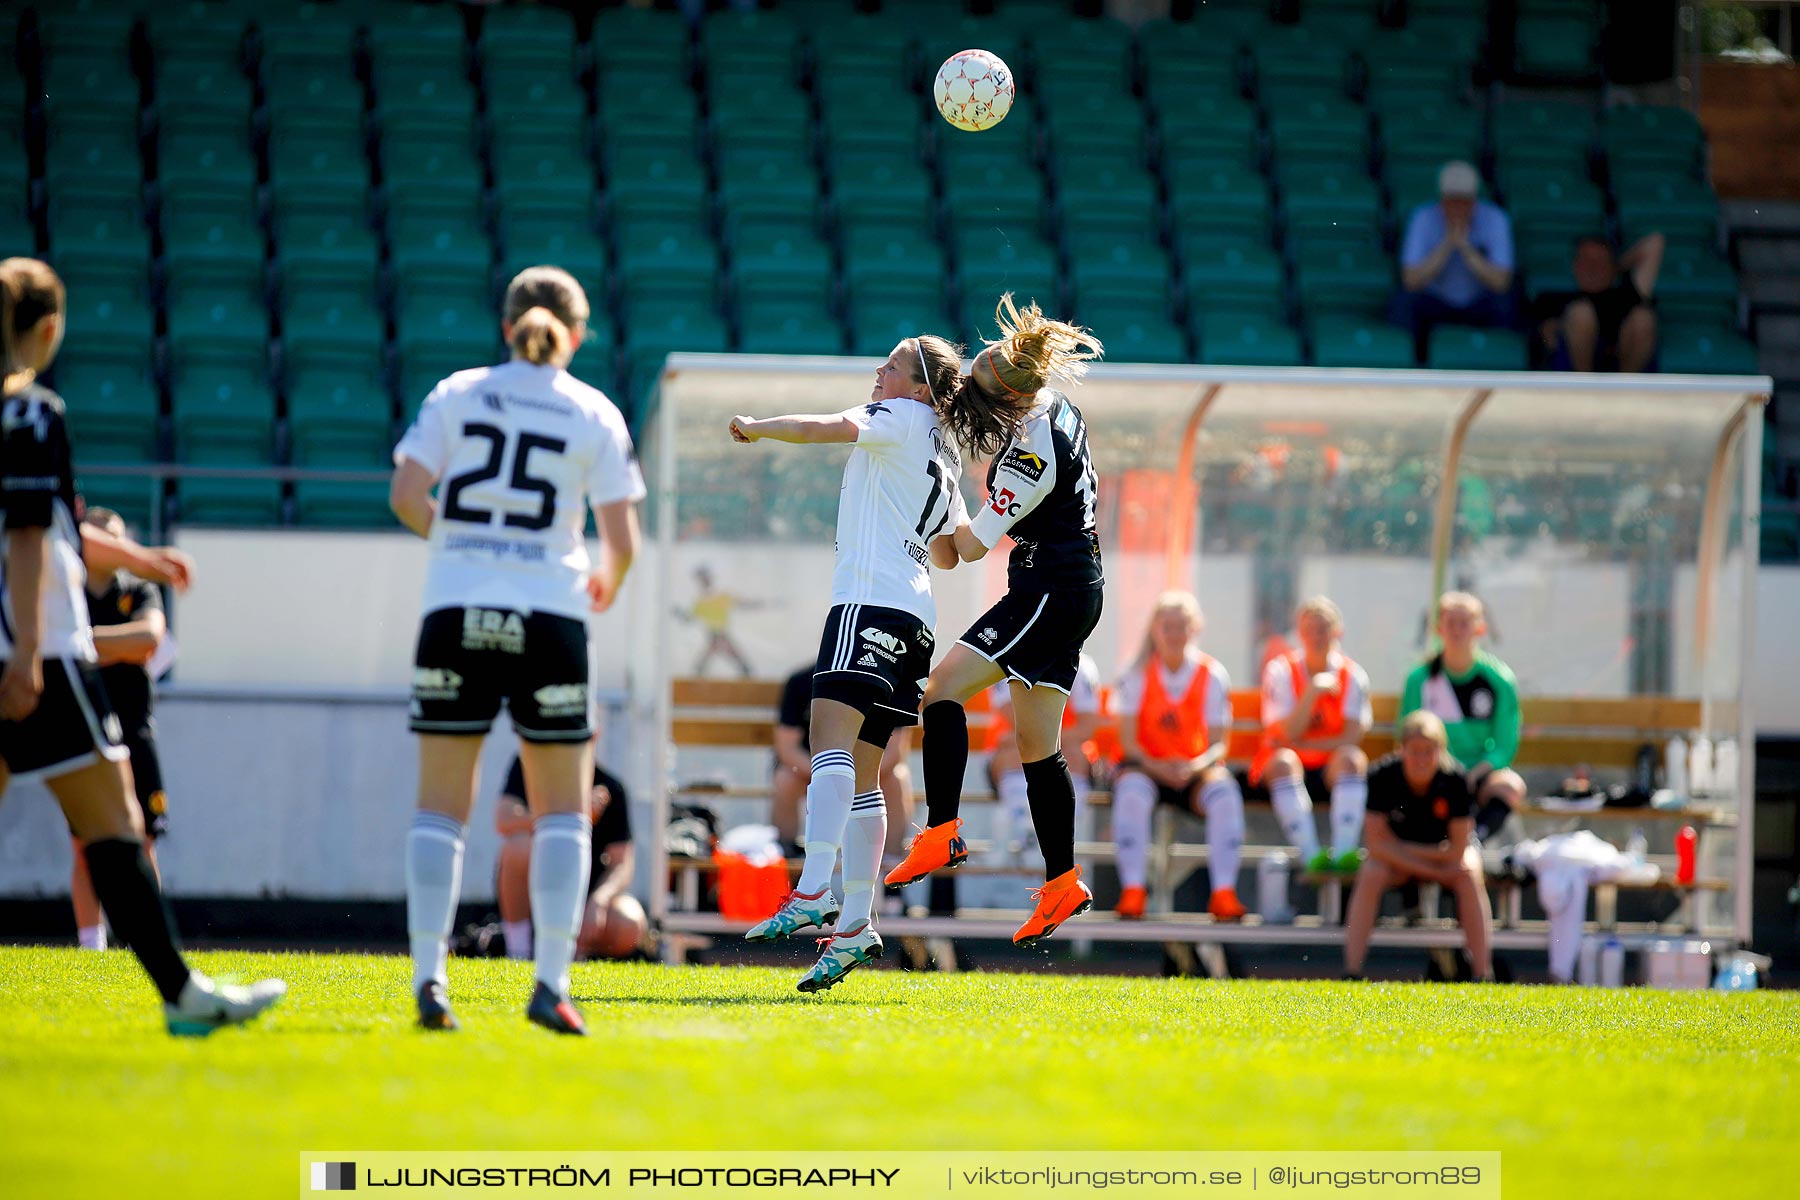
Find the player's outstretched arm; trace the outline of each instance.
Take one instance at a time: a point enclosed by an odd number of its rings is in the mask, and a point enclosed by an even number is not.
[[[430,493],[437,478],[426,466],[411,458],[405,458],[398,464],[390,485],[390,507],[402,524],[420,537],[429,537],[436,513],[436,504]]]
[[[83,561],[90,572],[99,576],[123,569],[149,582],[170,585],[183,594],[191,587],[194,565],[191,555],[171,547],[145,547],[127,538],[116,537],[106,531],[84,523],[81,527]]]
[[[733,418],[728,428],[734,441],[745,443],[766,439],[798,444],[852,443],[858,439],[858,425],[841,414],[793,415],[757,419],[741,415]]]
[[[595,506],[594,513],[602,538],[599,566],[589,575],[588,590],[593,611],[602,612],[610,608],[636,556],[640,542],[639,524],[634,503],[628,499]]]

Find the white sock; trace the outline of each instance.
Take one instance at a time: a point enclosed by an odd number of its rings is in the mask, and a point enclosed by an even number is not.
[[[1140,771],[1126,771],[1117,778],[1113,791],[1113,834],[1117,847],[1117,869],[1122,887],[1141,887],[1145,885],[1147,874],[1148,844],[1150,838],[1152,815],[1158,796],[1156,784]]]
[[[1200,801],[1206,818],[1209,852],[1209,874],[1213,893],[1227,888],[1235,890],[1238,875],[1240,851],[1245,834],[1245,821],[1242,794],[1235,779],[1228,776],[1206,784],[1201,790]]]
[[[806,856],[796,891],[811,896],[829,888],[848,822],[855,789],[854,761],[850,751],[824,749],[812,757],[812,777],[806,793]]]
[[[1333,854],[1339,856],[1349,853],[1359,846],[1363,830],[1368,792],[1366,776],[1346,774],[1340,776],[1331,792],[1331,821]]]
[[[1312,813],[1312,804],[1302,776],[1296,775],[1275,780],[1270,787],[1271,802],[1280,825],[1289,842],[1299,850],[1303,866],[1317,854],[1320,848]]]
[[[1003,773],[996,782],[996,795],[1001,816],[1004,823],[1004,836],[1001,840],[1003,850],[1006,843],[1018,842],[1025,851],[1033,850],[1035,842],[1035,829],[1031,819],[1026,779],[1022,769]]]
[[[533,951],[533,931],[532,922],[528,919],[519,921],[507,921],[502,923],[508,959],[531,959]]]
[[[882,846],[885,842],[887,821],[884,798],[879,790],[854,795],[843,846],[843,870],[844,900],[837,926],[838,930],[854,930],[872,920],[874,902],[879,889]]]
[[[413,988],[415,993],[428,981],[447,986],[447,943],[459,895],[466,827],[447,815],[422,809],[416,813],[406,842],[406,874],[408,929],[414,967]]]
[[[535,978],[564,998],[568,996],[569,974],[587,896],[591,849],[591,823],[582,812],[558,812],[539,816],[534,823],[530,858],[529,887],[535,942]]]
[[[105,950],[107,945],[106,927],[104,921],[98,925],[78,927],[78,941],[80,948],[92,950]]]

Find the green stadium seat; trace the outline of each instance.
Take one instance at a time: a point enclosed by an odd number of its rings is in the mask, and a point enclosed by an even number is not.
[[[247,128],[253,104],[252,86],[235,57],[189,56],[184,53],[181,57],[166,56],[158,62],[155,91],[158,109],[165,123],[175,114],[204,114],[221,123],[234,122],[241,128]]]
[[[921,144],[922,119],[926,105],[922,102],[884,109],[867,111],[827,108],[823,111],[820,134],[828,162],[861,151],[909,156],[916,155]]]
[[[1071,18],[1064,6],[1060,11],[1047,12],[1043,21],[1031,23],[1028,34],[1039,81],[1051,76],[1086,80],[1096,87],[1129,87],[1133,39],[1130,27],[1122,22],[1102,17]]]
[[[172,417],[177,458],[183,462],[200,465],[266,464],[273,461],[275,414],[275,398],[262,371],[237,368],[224,364],[208,364],[178,371],[172,382]]]
[[[918,335],[921,331],[950,330],[954,321],[943,308],[941,297],[934,294],[914,302],[865,304],[852,309],[850,319],[850,354],[884,358],[900,340]]]
[[[379,69],[390,69],[399,65],[414,66],[448,75],[460,74],[466,67],[467,36],[460,6],[432,3],[384,5],[368,10],[367,44],[371,58]]]
[[[1552,233],[1570,237],[1605,229],[1605,200],[1598,188],[1585,180],[1568,176],[1560,172],[1518,169],[1505,176],[1505,209],[1516,224],[1539,233]]]
[[[1281,261],[1271,249],[1259,246],[1226,244],[1194,249],[1185,254],[1181,270],[1181,279],[1190,307],[1227,307],[1241,300],[1254,303],[1282,293],[1284,277]]]
[[[160,516],[162,508],[163,484],[161,480],[143,476],[123,476],[101,475],[78,470],[76,489],[88,507],[104,507],[119,513],[126,522],[129,529],[148,539],[153,528],[152,514]]]
[[[487,235],[478,222],[458,214],[426,212],[389,218],[388,229],[392,259],[396,271],[410,277],[428,277],[437,271],[462,275],[488,271],[492,264],[492,249]]]
[[[1728,262],[1711,252],[1675,243],[1667,248],[1655,289],[1658,308],[1668,314],[1719,312],[1727,322],[1735,321],[1740,292],[1736,275]]]
[[[1294,106],[1270,111],[1271,144],[1283,167],[1304,164],[1341,165],[1347,169],[1366,169],[1370,157],[1368,123],[1363,110],[1340,99],[1313,99]]]
[[[1160,224],[1160,205],[1156,181],[1146,168],[1134,164],[1115,161],[1064,161],[1057,183],[1058,204],[1064,228],[1156,230]]]
[[[959,219],[993,221],[1009,227],[1037,229],[1043,227],[1047,208],[1041,178],[1035,169],[1020,170],[996,163],[944,175],[943,198],[947,210],[956,213]]]
[[[1515,68],[1523,75],[1583,81],[1597,77],[1599,64],[1597,8],[1579,16],[1520,16],[1514,25]]]
[[[360,295],[373,296],[380,250],[373,232],[365,224],[344,221],[332,214],[303,212],[276,214],[276,257],[284,284],[330,287]]]
[[[1671,374],[1716,374],[1757,375],[1762,373],[1756,348],[1734,329],[1724,325],[1665,322],[1659,330],[1658,362],[1662,371]]]
[[[128,58],[122,54],[70,54],[50,55],[43,64],[43,81],[46,110],[58,118],[91,116],[103,119],[134,116],[140,102],[140,88]]]
[[[542,69],[545,73],[560,70],[572,75],[577,39],[572,15],[562,10],[544,5],[508,5],[491,7],[483,15],[478,42],[485,64],[491,73],[497,67]]]
[[[1522,267],[1527,294],[1534,297],[1547,292],[1566,292],[1578,290],[1572,274],[1573,247],[1569,238],[1554,237],[1547,240],[1535,239],[1522,243],[1515,257]]]
[[[187,0],[182,2],[160,4],[144,14],[148,41],[156,60],[159,93],[178,63],[206,62],[234,66],[241,61],[246,20],[242,12],[210,0]]]
[[[1383,210],[1381,194],[1373,180],[1360,171],[1335,169],[1321,165],[1314,167],[1303,167],[1281,173],[1282,209],[1290,232],[1305,232],[1347,225],[1357,229],[1365,229],[1379,224]]]
[[[1072,277],[1082,296],[1091,298],[1098,294],[1117,295],[1159,295],[1166,289],[1170,274],[1168,256],[1152,235],[1138,231],[1086,229],[1069,233],[1068,244]]]
[[[264,236],[252,209],[230,204],[203,201],[164,206],[163,229],[166,256],[171,269],[183,275],[205,274],[243,280],[260,278],[264,256]]]
[[[940,286],[948,273],[943,246],[927,233],[907,227],[878,224],[871,226],[861,226],[846,234],[843,247],[843,277],[847,287],[853,290],[931,287]]]
[[[1272,204],[1267,183],[1260,174],[1241,165],[1217,162],[1179,161],[1169,163],[1167,168],[1168,206],[1172,225],[1178,230],[1190,226],[1226,229],[1267,230]]]
[[[185,126],[165,129],[159,140],[158,179],[165,211],[203,200],[241,202],[245,196],[253,197],[257,182],[257,164],[250,147],[248,122],[231,119],[218,124]]]
[[[35,5],[41,41],[47,56],[52,58],[65,54],[88,54],[105,53],[123,56],[128,49],[133,17],[128,9],[98,0],[61,0],[56,4]]]
[[[352,529],[374,529],[397,528],[399,524],[388,506],[388,484],[379,481],[367,482],[301,480],[294,484],[295,519],[298,524],[313,527]]]
[[[605,246],[591,230],[579,225],[533,222],[518,226],[510,226],[502,231],[501,277],[508,279],[528,267],[547,264],[559,266],[571,273],[586,289],[599,292],[607,280],[607,258]]]
[[[304,58],[266,62],[264,78],[269,105],[274,112],[283,116],[311,115],[321,121],[332,121],[340,125],[352,124],[359,120],[363,109],[363,89],[353,72],[347,46],[335,56],[327,59]]]
[[[595,190],[595,172],[579,142],[523,141],[508,139],[494,146],[493,163],[497,195],[505,206],[527,201],[538,203],[561,200],[566,207],[586,208]]]
[[[326,355],[378,363],[385,340],[385,319],[371,297],[334,286],[290,286],[283,291],[283,347],[305,361]]]
[[[250,478],[215,478],[198,477],[179,480],[176,490],[178,510],[183,523],[202,526],[253,527],[280,523],[282,508],[282,488],[279,480]]]
[[[287,390],[289,428],[296,465],[314,467],[382,466],[392,448],[392,414],[377,362],[348,364],[328,370],[313,369],[290,374]]]
[[[1628,244],[1647,232],[1662,232],[1672,239],[1709,241],[1716,236],[1718,225],[1718,198],[1706,183],[1683,177],[1660,175],[1614,176],[1613,188],[1624,238]]]
[[[263,358],[268,340],[268,319],[259,284],[234,283],[206,277],[189,283],[183,276],[171,280],[167,312],[169,349],[177,363],[232,358],[245,360]]]
[[[103,340],[117,346],[121,354],[130,353],[149,358],[155,334],[155,318],[141,286],[85,286],[79,291],[70,286],[67,298],[66,333],[78,343]]]
[[[1482,134],[1480,112],[1471,106],[1457,103],[1417,103],[1404,110],[1390,113],[1381,121],[1381,134],[1384,157],[1387,162],[1412,161],[1438,166],[1450,159],[1478,162],[1481,156]]]
[[[759,302],[751,305],[740,305],[740,327],[739,350],[744,353],[837,355],[843,353],[845,341],[842,327],[823,305],[793,303],[768,304]]]
[[[844,156],[832,164],[831,195],[840,216],[850,215],[860,219],[892,215],[902,217],[928,212],[933,202],[932,179],[921,165],[883,153]]]
[[[676,11],[621,6],[602,10],[595,15],[592,38],[596,62],[603,76],[611,68],[633,64],[659,66],[685,65],[688,55],[689,30],[682,15]]]
[[[143,177],[135,109],[104,116],[87,115],[53,119],[47,130],[44,178],[52,194],[70,187],[98,188],[135,192]]]
[[[572,75],[526,64],[520,66],[491,67],[485,75],[484,88],[490,122],[515,133],[528,130],[535,140],[565,140],[579,147],[585,144],[588,120],[587,103]]]
[[[690,149],[676,147],[629,154],[616,150],[609,156],[606,166],[606,195],[609,212],[615,220],[626,217],[663,216],[699,218],[707,213],[709,190],[704,169]]]
[[[1303,362],[1298,334],[1283,322],[1255,314],[1237,315],[1209,313],[1197,331],[1201,361],[1208,363],[1256,366],[1298,366]]]
[[[1184,363],[1191,359],[1186,332],[1165,315],[1130,311],[1115,312],[1100,304],[1090,304],[1077,295],[1075,318],[1094,330],[1105,344],[1107,361],[1127,363]]]
[[[499,343],[498,321],[494,309],[467,297],[442,295],[427,291],[409,295],[397,304],[397,345],[402,355],[410,355],[426,348],[439,349],[463,355],[466,366],[491,358]]]
[[[660,233],[643,230],[629,243],[618,246],[617,275],[621,284],[628,288],[651,284],[660,287],[712,288],[718,274],[718,251],[710,237],[695,237],[682,226],[670,226]]]
[[[1338,242],[1331,240],[1306,239],[1299,244],[1295,254],[1297,291],[1312,312],[1380,312],[1395,285],[1395,261],[1379,243]]]
[[[113,200],[89,199],[62,201],[53,196],[49,212],[49,250],[52,265],[59,270],[80,271],[83,267],[94,264],[125,266],[141,278],[150,258],[150,238],[134,198]]]
[[[1259,93],[1265,96],[1285,85],[1298,85],[1309,88],[1322,88],[1343,98],[1349,71],[1349,56],[1367,36],[1346,41],[1336,36],[1321,36],[1313,29],[1310,18],[1297,25],[1267,25],[1250,43]]]
[[[149,355],[104,338],[89,342],[83,332],[72,328],[55,369],[52,385],[68,400],[67,415],[74,457],[81,462],[123,463],[153,461],[157,456],[158,396],[148,371]]]
[[[1415,366],[1412,339],[1406,332],[1382,322],[1379,317],[1327,314],[1315,318],[1311,323],[1312,361],[1317,366],[1335,368],[1406,368]]]
[[[1596,140],[1593,111],[1585,106],[1566,103],[1514,100],[1496,105],[1493,120],[1494,143],[1502,160],[1524,164],[1545,159],[1553,163],[1566,162],[1571,154],[1585,158]]]
[[[323,59],[349,55],[355,41],[359,12],[358,7],[337,3],[306,2],[295,4],[273,4],[255,16],[265,59],[273,55],[290,59]]]
[[[312,130],[300,133],[284,133],[279,127],[270,134],[269,153],[271,181],[279,192],[290,192],[310,188],[350,190],[369,187],[369,166],[361,133],[354,128],[336,131]]]
[[[1521,335],[1510,330],[1440,326],[1432,332],[1427,348],[1425,365],[1431,369],[1481,371],[1525,370],[1528,365],[1526,342]]]
[[[1419,5],[1413,4],[1405,30],[1416,35],[1439,56],[1454,64],[1470,64],[1480,59],[1487,34],[1487,20],[1483,5],[1457,0],[1455,7],[1418,12]]]
[[[460,76],[444,74],[433,66],[409,64],[403,67],[390,67],[378,73],[375,82],[375,113],[385,126],[403,122],[409,129],[438,128],[454,131],[472,128],[476,111],[476,94],[473,86]]]

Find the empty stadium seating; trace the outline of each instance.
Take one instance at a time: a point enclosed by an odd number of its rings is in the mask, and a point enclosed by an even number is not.
[[[1378,316],[1394,282],[1394,242],[1413,206],[1432,200],[1439,163],[1465,156],[1513,216],[1525,293],[1566,288],[1571,236],[1668,234],[1662,301],[1665,370],[1750,370],[1698,123],[1680,109],[1601,106],[1566,86],[1592,84],[1600,6],[1581,0],[1520,0],[1517,26],[1493,39],[1483,1],[1223,0],[1136,29],[1057,1],[995,0],[977,16],[950,0],[922,22],[891,0],[872,13],[806,0],[688,20],[674,10],[610,7],[590,16],[547,7],[402,0],[39,0],[3,11],[27,88],[0,95],[0,234],[8,250],[44,253],[72,282],[70,350],[61,369],[84,459],[380,467],[385,447],[439,375],[500,354],[495,303],[509,273],[541,260],[567,265],[588,288],[596,314],[575,371],[635,411],[669,350],[879,354],[908,330],[939,329],[965,342],[990,329],[994,299],[1006,289],[1094,325],[1119,360],[1413,366],[1412,346]],[[300,484],[234,490],[218,478],[167,491],[182,519],[386,522],[378,490]],[[1013,116],[979,136],[950,129],[930,109],[929,75],[943,54],[977,43],[1006,56],[1021,82]],[[1429,344],[1425,365],[1512,368],[1529,364],[1528,343],[1512,334],[1445,330]],[[1562,84],[1552,101],[1491,79]]]

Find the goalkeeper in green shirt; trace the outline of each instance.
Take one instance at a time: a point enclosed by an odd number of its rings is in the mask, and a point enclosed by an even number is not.
[[[1443,648],[1435,657],[1411,670],[1405,683],[1399,717],[1422,708],[1440,717],[1447,728],[1449,753],[1465,767],[1477,803],[1476,830],[1478,837],[1488,840],[1526,798],[1525,782],[1511,767],[1519,746],[1522,723],[1514,676],[1504,663],[1479,648],[1479,641],[1487,631],[1483,604],[1467,592],[1447,592],[1439,599],[1437,630]]]

